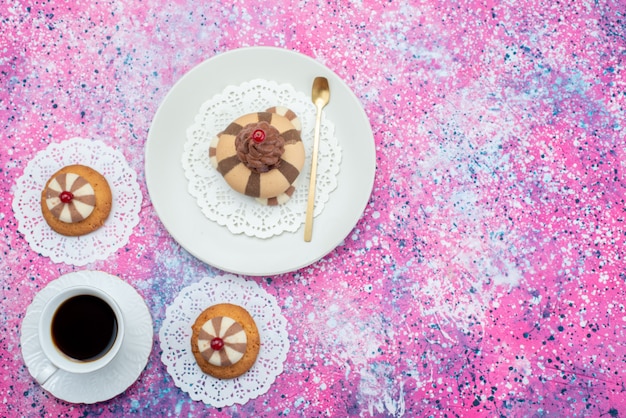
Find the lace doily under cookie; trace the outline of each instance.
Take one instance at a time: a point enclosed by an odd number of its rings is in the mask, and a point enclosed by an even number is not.
[[[187,129],[187,139],[182,159],[185,175],[189,182],[188,191],[196,200],[204,215],[209,219],[228,228],[231,233],[266,238],[286,232],[296,232],[305,219],[316,111],[309,96],[297,91],[289,84],[278,84],[272,81],[258,79],[235,86],[230,86],[203,104],[195,118],[194,124]],[[271,207],[262,205],[253,198],[238,193],[231,189],[221,175],[210,164],[208,152],[211,139],[241,115],[261,111],[274,106],[285,106],[294,111],[302,122],[302,137],[306,154],[305,164],[296,182],[296,191],[290,200],[282,205]],[[321,128],[314,216],[322,212],[331,192],[336,189],[341,157],[341,148],[334,134],[334,123],[323,114]]]
[[[39,152],[35,156],[27,165],[22,176],[18,178],[14,187],[13,210],[18,223],[18,228],[34,251],[49,257],[52,261],[81,266],[97,260],[103,260],[127,243],[133,228],[139,223],[139,212],[142,201],[142,195],[134,172],[121,153],[100,141],[81,138],[73,138],[57,144],[52,144]],[[75,237],[64,236],[51,229],[44,219],[41,210],[41,193],[50,177],[61,168],[73,164],[79,164],[91,167],[106,178],[112,193],[112,207],[109,216],[102,227],[86,235]]]
[[[276,378],[282,371],[289,347],[289,343],[286,328],[286,320],[282,314],[275,298],[254,282],[232,275],[226,275],[215,277],[207,277],[183,289],[167,309],[159,334],[162,353],[161,358],[176,385],[193,399],[217,407],[229,406],[235,404],[242,404],[267,392]],[[217,303],[234,303],[246,309],[254,319],[260,334],[261,346],[257,359],[252,368],[242,375],[233,379],[218,379],[204,373],[197,364],[191,350],[191,327],[202,311]]]

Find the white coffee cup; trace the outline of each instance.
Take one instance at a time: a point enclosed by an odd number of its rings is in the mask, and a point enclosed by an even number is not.
[[[70,373],[90,373],[101,369],[110,363],[118,354],[123,342],[125,330],[123,313],[114,299],[107,293],[93,286],[85,285],[79,285],[64,289],[49,300],[42,311],[39,321],[39,340],[43,353],[47,360],[35,377],[39,384],[43,384],[60,369]],[[86,346],[90,349],[102,348],[96,354],[88,358],[69,355]],[[106,327],[87,328],[92,320],[99,317],[105,318]],[[111,310],[114,317],[115,326],[109,321]],[[96,332],[92,338],[85,338],[86,333],[91,335],[93,328]],[[97,334],[98,328],[103,329],[103,335]],[[108,336],[110,341],[105,345],[100,340],[106,341]],[[70,344],[61,341],[74,341]]]

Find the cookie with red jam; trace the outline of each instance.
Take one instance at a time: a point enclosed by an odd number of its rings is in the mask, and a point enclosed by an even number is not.
[[[83,165],[69,165],[54,173],[47,182],[41,194],[41,208],[44,219],[51,228],[58,233],[67,236],[79,236],[87,234],[96,230],[104,224],[110,213],[112,205],[112,193],[106,178],[94,169]]]
[[[225,179],[229,186],[238,192],[255,198],[262,204],[273,206],[285,203],[295,192],[295,183],[304,165],[305,157],[304,146],[301,139],[301,124],[297,114],[285,107],[272,107],[263,112],[252,113],[241,116],[230,124],[211,141],[209,155],[211,163]]]
[[[255,322],[251,315],[241,306],[227,303],[221,303],[209,307],[200,314],[192,326],[191,346],[194,357],[203,372],[220,379],[229,379],[237,377],[248,371],[255,364],[260,348],[260,336]]]

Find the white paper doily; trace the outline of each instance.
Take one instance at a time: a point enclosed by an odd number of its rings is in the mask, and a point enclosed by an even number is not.
[[[162,351],[161,358],[174,382],[195,401],[201,401],[215,407],[229,406],[236,403],[242,404],[267,392],[276,378],[282,371],[289,347],[289,343],[286,328],[286,320],[282,314],[275,298],[254,282],[232,275],[225,275],[216,277],[205,277],[199,282],[182,289],[171,305],[167,307],[166,314],[159,332],[160,344]],[[218,379],[202,372],[196,362],[191,350],[191,327],[202,311],[216,303],[232,303],[244,307],[254,319],[260,334],[261,346],[257,359],[252,368],[242,375],[233,379]]]
[[[309,96],[297,91],[289,84],[278,84],[273,81],[257,79],[235,86],[230,86],[203,104],[195,118],[194,124],[188,128],[182,162],[189,185],[188,191],[194,197],[205,216],[221,225],[225,226],[234,234],[242,233],[260,238],[266,238],[286,232],[295,232],[305,220],[316,110]],[[211,165],[208,156],[210,140],[241,115],[261,111],[274,106],[285,106],[294,111],[302,122],[302,138],[306,154],[305,165],[296,182],[296,191],[290,200],[282,205],[271,207],[261,205],[254,199],[234,191]],[[315,217],[322,212],[331,192],[337,187],[337,175],[340,168],[341,148],[334,134],[334,124],[322,113],[315,205]]]
[[[127,243],[133,228],[139,223],[139,212],[142,201],[142,195],[133,169],[129,166],[122,153],[106,145],[102,141],[80,138],[73,138],[57,144],[52,144],[39,152],[27,165],[22,176],[17,179],[14,189],[13,210],[18,223],[18,228],[34,251],[49,257],[52,261],[81,266],[97,260],[103,260]],[[102,227],[91,233],[77,237],[62,236],[51,229],[44,219],[40,207],[41,193],[50,177],[61,168],[73,164],[79,164],[91,167],[103,175],[109,184],[112,194],[112,207],[109,216]]]

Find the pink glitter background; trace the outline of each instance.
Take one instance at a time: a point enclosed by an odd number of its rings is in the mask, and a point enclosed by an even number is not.
[[[0,10],[0,213],[1,251],[0,416],[390,416],[626,416],[626,270],[625,231],[626,159],[624,131],[626,32],[623,1],[611,0],[565,2],[522,0],[504,5],[491,1],[284,1],[268,7],[252,1],[219,1],[67,2],[6,0]],[[192,400],[174,385],[161,362],[157,333],[166,308],[183,286],[222,273],[190,256],[165,231],[150,203],[143,173],[145,140],[154,113],[172,85],[191,68],[214,55],[236,48],[256,45],[276,46],[306,54],[335,71],[357,95],[371,121],[376,143],[377,174],[370,202],[358,225],[340,246],[315,265],[281,276],[252,278],[277,298],[287,319],[291,346],[283,372],[267,393],[243,405],[217,409]],[[21,320],[35,294],[57,276],[80,268],[56,263],[33,252],[18,230],[11,203],[16,180],[37,151],[74,136],[98,139],[121,150],[137,173],[144,199],[140,222],[127,244],[108,259],[86,267],[114,273],[134,286],[146,300],[154,320],[155,342],[146,370],[128,390],[112,400],[91,405],[68,404],[53,397],[37,385],[24,366],[19,341]]]

